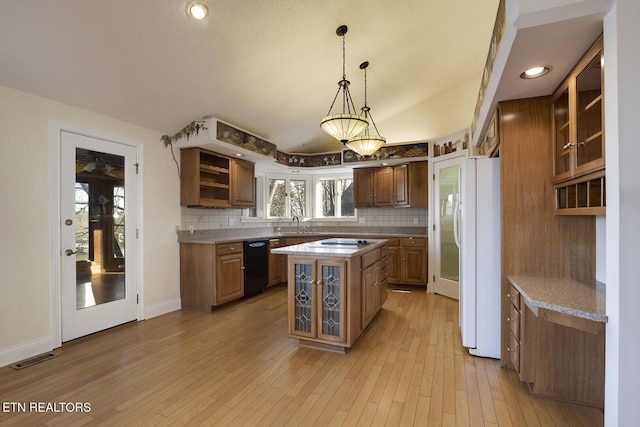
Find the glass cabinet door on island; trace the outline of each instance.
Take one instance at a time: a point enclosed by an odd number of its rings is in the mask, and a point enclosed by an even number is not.
[[[289,335],[304,338],[312,338],[334,342],[346,342],[346,330],[344,304],[346,296],[346,261],[294,259],[291,263],[293,286],[289,287],[290,297],[290,304]]]

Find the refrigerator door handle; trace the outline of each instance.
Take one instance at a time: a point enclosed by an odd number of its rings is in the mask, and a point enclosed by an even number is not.
[[[453,229],[454,239],[457,247],[460,249],[462,245],[461,241],[460,230],[461,208],[461,203],[459,200],[456,204],[454,211],[453,225]]]

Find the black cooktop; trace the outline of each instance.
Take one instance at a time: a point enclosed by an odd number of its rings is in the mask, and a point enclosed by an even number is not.
[[[369,242],[365,240],[341,240],[337,241],[324,241],[320,243],[324,245],[335,246],[353,246],[358,247],[365,246],[369,244]]]

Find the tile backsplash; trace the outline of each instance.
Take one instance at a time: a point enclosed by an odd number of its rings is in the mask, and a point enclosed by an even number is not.
[[[333,231],[337,228],[347,227],[352,228],[385,227],[424,227],[428,226],[428,210],[424,208],[370,208],[357,210],[357,220],[328,220],[316,219],[300,222],[300,227],[307,226],[309,231],[322,231],[326,229]],[[276,228],[281,227],[283,232],[296,230],[297,226],[296,222],[289,219],[262,221],[254,219],[244,222],[242,220],[243,209],[206,209],[182,207],[180,230],[187,231],[192,227],[194,231],[205,230],[245,228],[258,228],[271,227]]]

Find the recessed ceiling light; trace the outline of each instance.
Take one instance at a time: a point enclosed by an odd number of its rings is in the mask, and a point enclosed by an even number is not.
[[[536,66],[538,67],[533,67],[524,71],[520,76],[521,78],[526,79],[531,79],[540,77],[550,72],[551,68],[550,66]]]
[[[244,154],[240,153],[235,153],[235,156],[238,157],[244,157]]]
[[[207,17],[209,12],[207,7],[204,3],[198,2],[192,2],[187,5],[187,14],[194,19],[198,20],[202,20]]]

